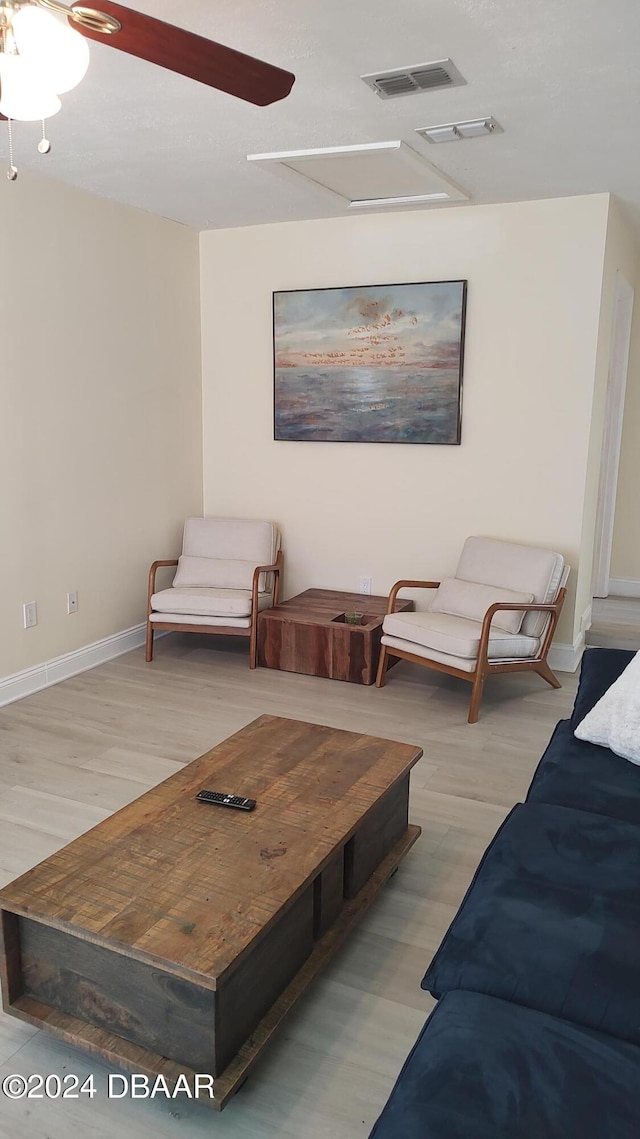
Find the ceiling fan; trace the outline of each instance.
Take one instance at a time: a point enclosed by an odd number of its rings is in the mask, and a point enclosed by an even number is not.
[[[264,106],[287,97],[295,80],[293,74],[219,43],[108,0],[101,0],[99,9],[76,3],[67,5],[57,0],[0,0],[0,118],[44,120],[61,108],[57,95],[77,85],[88,66],[88,47],[80,37],[106,44],[259,106]],[[56,54],[58,41],[63,56],[67,50],[74,56],[77,79],[46,83],[60,61]],[[15,113],[23,105],[32,109],[22,114]],[[30,98],[34,91],[43,93],[37,99]],[[81,35],[70,35],[69,27]]]

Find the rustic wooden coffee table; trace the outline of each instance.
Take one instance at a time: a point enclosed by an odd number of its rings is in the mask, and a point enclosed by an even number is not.
[[[127,1070],[165,1078],[170,1089],[181,1076],[193,1091],[197,1072],[214,1076],[212,1106],[221,1109],[240,1084],[286,1013],[332,955],[418,837],[420,828],[408,825],[409,771],[423,753],[415,746],[264,715],[0,891],[2,987],[5,1011]],[[193,797],[203,787],[257,799],[251,814],[199,803]]]
[[[387,610],[387,597],[374,596],[319,589],[309,589],[287,601],[260,613],[258,620],[258,663],[264,667],[369,685],[375,681],[384,617]],[[413,610],[413,600],[398,598],[394,611]],[[360,624],[348,624],[344,615],[350,611],[362,613]]]

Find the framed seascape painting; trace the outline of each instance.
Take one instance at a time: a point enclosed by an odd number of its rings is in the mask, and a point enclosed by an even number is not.
[[[274,436],[275,440],[407,443],[451,445],[460,444],[462,380],[467,281],[436,282],[275,292],[273,298],[274,338]]]

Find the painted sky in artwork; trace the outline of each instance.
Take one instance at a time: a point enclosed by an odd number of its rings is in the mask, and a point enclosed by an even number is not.
[[[437,282],[433,283],[285,292],[275,294],[276,368],[380,367],[387,368],[453,369],[459,366],[462,310],[462,282]]]

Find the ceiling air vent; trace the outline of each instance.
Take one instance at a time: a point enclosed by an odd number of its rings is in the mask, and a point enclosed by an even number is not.
[[[431,143],[437,143],[453,141],[493,134],[503,133],[503,129],[500,125],[491,115],[486,118],[424,128],[415,128],[417,133]]]
[[[414,94],[436,89],[464,85],[466,81],[454,65],[450,59],[446,59],[381,73],[361,76],[362,80],[381,98],[385,99]]]

